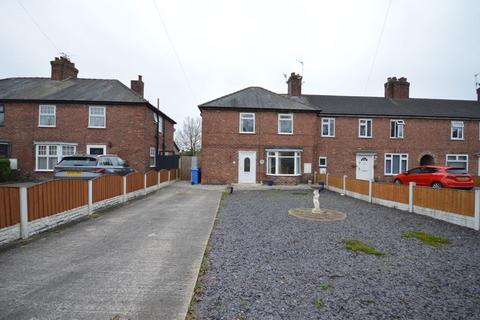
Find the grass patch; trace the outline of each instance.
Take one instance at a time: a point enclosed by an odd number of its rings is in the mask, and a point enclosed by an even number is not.
[[[323,308],[324,307],[324,303],[322,299],[318,297],[316,297],[313,302],[315,306],[319,309]]]
[[[321,283],[320,283],[319,287],[324,290],[326,290],[332,287],[329,283],[323,282]]]
[[[361,252],[365,252],[363,253],[379,256],[383,256],[384,254],[373,247],[369,245],[358,240],[345,240],[344,242],[346,250],[347,249],[356,252],[360,251]]]
[[[425,244],[429,245],[433,247],[439,247],[443,245],[450,244],[450,242],[448,239],[433,235],[425,232],[415,231],[407,231],[402,233],[402,237],[407,238],[415,238],[421,241]]]

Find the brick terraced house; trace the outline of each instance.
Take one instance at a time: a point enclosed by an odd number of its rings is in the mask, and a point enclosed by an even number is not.
[[[51,60],[51,78],[14,78],[0,79],[0,156],[9,158],[17,163],[18,174],[35,178],[50,177],[55,165],[63,156],[78,153],[101,154],[117,154],[128,162],[135,170],[144,171],[156,165],[156,154],[174,151],[173,135],[175,122],[143,98],[144,84],[140,75],[138,80],[131,80],[131,89],[117,80],[77,78],[78,71],[69,59],[62,57]]]
[[[443,164],[465,167],[472,175],[480,174],[480,88],[477,89],[478,101],[409,98],[409,83],[406,78],[389,78],[384,86],[385,97],[338,96],[301,94],[302,76],[292,73],[288,81],[288,94],[278,94],[259,87],[250,87],[199,105],[202,117],[202,183],[212,184],[231,183],[260,183],[271,180],[276,183],[295,184],[312,179],[315,172],[349,176],[364,180],[391,181],[393,176],[412,167],[425,164]]]

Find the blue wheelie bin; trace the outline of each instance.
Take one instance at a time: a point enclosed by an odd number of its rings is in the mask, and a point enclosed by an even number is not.
[[[199,184],[200,182],[200,168],[192,168],[191,171],[191,183],[192,185]]]

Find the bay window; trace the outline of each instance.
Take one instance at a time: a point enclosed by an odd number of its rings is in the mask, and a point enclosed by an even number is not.
[[[282,175],[291,176],[300,175],[301,173],[300,167],[301,163],[301,156],[299,151],[267,151],[267,175]]]

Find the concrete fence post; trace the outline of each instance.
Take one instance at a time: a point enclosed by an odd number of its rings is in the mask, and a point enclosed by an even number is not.
[[[128,177],[124,176],[122,178],[122,196],[123,194],[122,202],[126,202],[127,186],[127,178]]]
[[[416,184],[415,182],[409,182],[409,209],[408,211],[412,213],[414,212],[414,188]]]
[[[369,182],[368,191],[368,202],[371,203],[373,202],[373,181],[371,180],[367,181]]]
[[[480,231],[480,190],[475,190],[475,202],[474,221],[474,229],[478,231],[479,229]]]
[[[147,173],[144,173],[144,193],[146,196],[147,192]]]
[[[171,181],[171,170],[168,170],[168,181]]]
[[[22,239],[26,239],[29,237],[28,218],[28,197],[27,188],[25,187],[20,187],[19,189],[20,201],[20,235]]]
[[[346,192],[346,181],[347,175],[343,175],[343,193],[345,196]]]
[[[329,184],[329,173],[327,173],[326,176],[326,180],[325,185],[328,186]]]
[[[157,171],[157,185],[160,185],[160,171]]]
[[[93,210],[93,182],[92,180],[88,180],[88,210],[89,214],[92,214]]]

